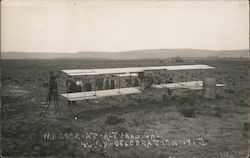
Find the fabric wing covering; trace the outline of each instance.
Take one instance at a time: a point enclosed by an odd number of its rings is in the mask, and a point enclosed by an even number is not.
[[[166,84],[152,85],[153,88],[157,88],[158,89],[163,88],[176,89],[185,89],[196,90],[200,90],[204,88],[203,85],[203,81],[189,81],[187,82],[179,82]],[[226,85],[224,84],[215,84],[216,87],[223,87]]]
[[[131,77],[129,76],[134,77],[138,76],[138,74],[136,73],[125,73],[123,74],[116,74],[116,76],[121,77]]]
[[[215,68],[207,65],[177,65],[175,66],[162,66],[144,67],[136,67],[118,68],[114,68],[96,69],[83,69],[65,70],[61,70],[65,73],[70,76],[82,76],[93,75],[112,74],[119,74],[134,73],[147,71],[160,70],[167,70],[171,71],[184,70],[202,70],[207,69],[211,69]]]
[[[152,85],[152,87],[157,88],[162,88],[177,89],[187,89],[196,90],[200,90],[204,88],[202,86],[203,82],[201,81],[191,81],[187,82],[180,82],[165,84],[156,85]]]

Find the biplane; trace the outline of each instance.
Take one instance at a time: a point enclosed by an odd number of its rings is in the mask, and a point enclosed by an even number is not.
[[[207,84],[202,76],[202,72],[212,70],[216,68],[206,65],[177,65],[175,66],[161,66],[139,67],[113,68],[91,69],[83,69],[61,70],[69,77],[75,77],[80,78],[83,82],[88,78],[92,77],[95,83],[97,77],[102,76],[110,76],[115,77],[116,83],[116,87],[111,89],[100,89],[102,90],[96,88],[96,83],[93,84],[95,88],[90,91],[83,90],[79,92],[64,93],[60,95],[69,101],[75,101],[96,99],[115,96],[125,95],[140,94],[142,97],[142,93],[147,90],[148,87],[157,89],[164,88],[172,90],[182,89],[197,90],[202,90]],[[121,80],[126,77],[130,79],[133,77],[138,79],[138,84],[134,85],[130,84],[125,86],[123,85]],[[194,75],[191,77],[186,74],[187,71],[194,71]],[[217,84],[213,81],[214,86],[217,87],[224,86],[224,84]],[[161,74],[154,74],[158,71],[168,74],[164,76]],[[175,75],[179,75],[179,79],[175,79]],[[156,78],[160,79],[162,81],[156,82]]]

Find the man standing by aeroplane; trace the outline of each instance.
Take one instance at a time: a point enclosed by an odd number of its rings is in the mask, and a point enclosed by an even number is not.
[[[112,76],[110,82],[110,89],[115,89],[115,83],[114,76]]]
[[[53,97],[56,102],[58,101],[57,88],[57,79],[56,81],[57,76],[54,75],[53,71],[50,71],[49,74],[50,74],[49,85],[49,91],[46,102],[47,102],[47,103],[51,101],[51,100]]]
[[[46,101],[45,105],[41,114],[44,117],[47,111],[52,100],[52,98],[54,99],[55,109],[55,113],[59,112],[60,115],[60,112],[58,104],[58,100],[57,85],[57,81],[58,75],[55,75],[53,71],[50,71],[49,74],[50,75],[49,82],[49,90]]]

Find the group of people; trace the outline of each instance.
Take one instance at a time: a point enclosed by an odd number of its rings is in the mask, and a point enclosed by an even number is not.
[[[106,76],[96,76],[95,80],[94,85],[92,83],[89,77],[84,79],[81,77],[69,77],[66,82],[67,92],[68,93],[82,92],[86,91],[98,90],[102,90],[115,89],[116,85],[114,76],[108,77],[110,76],[104,77]],[[53,99],[57,101],[58,100],[57,91],[57,76],[52,73],[54,72],[50,72],[50,77],[49,92],[47,98],[47,102],[49,102]],[[164,82],[164,78],[156,77],[150,77],[144,78],[142,79],[146,81],[144,82],[149,82],[148,86],[150,86],[154,83],[160,84],[165,82],[166,84],[169,83],[173,83],[173,79],[168,73],[165,77],[165,81]],[[138,77],[133,78],[133,80],[130,76],[130,78],[125,79],[127,86],[136,87],[140,85],[140,81],[139,81]],[[76,102],[74,101],[69,101],[69,105],[72,104],[76,104]],[[169,88],[168,91],[168,95],[171,96],[172,92]]]
[[[71,77],[67,79],[66,84],[67,88],[67,92],[69,93],[78,92],[88,91],[92,91],[92,89],[97,90],[101,90],[114,89],[115,87],[115,80],[113,76],[111,77],[107,77],[105,78],[101,76],[97,76],[95,80],[95,84],[92,84],[90,78],[85,79],[79,78],[76,77],[76,78]]]
[[[114,76],[108,77],[110,76],[104,77],[106,76],[96,76],[94,84],[91,82],[90,78],[84,78],[84,79],[80,77],[72,77],[68,78],[66,82],[67,90],[68,93],[80,92],[96,90],[102,90],[115,89],[116,85],[115,87],[116,84]],[[173,83],[173,80],[171,76],[167,75],[164,82],[164,78],[162,78],[154,76],[152,79],[152,83],[160,84],[165,83]],[[125,80],[127,85],[128,86],[132,87],[136,87],[140,85],[139,79],[136,77],[132,79],[131,77]]]
[[[167,73],[166,80],[166,84],[169,83],[173,83],[173,78],[168,74]]]
[[[110,77],[103,78],[102,76],[98,76],[96,79],[96,86],[97,90],[104,90],[111,89],[115,89],[115,80],[114,76]]]
[[[139,86],[139,79],[137,77],[133,79],[132,78],[128,78],[125,80],[128,87],[129,86],[135,87]]]

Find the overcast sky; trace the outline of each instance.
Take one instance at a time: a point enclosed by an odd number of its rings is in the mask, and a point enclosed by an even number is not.
[[[220,50],[249,49],[249,9],[247,0],[215,1],[133,1],[103,1],[47,0],[2,0],[1,19],[1,31],[2,51],[41,52],[67,52],[90,51],[120,51],[144,49],[175,48],[182,48],[205,49]]]

